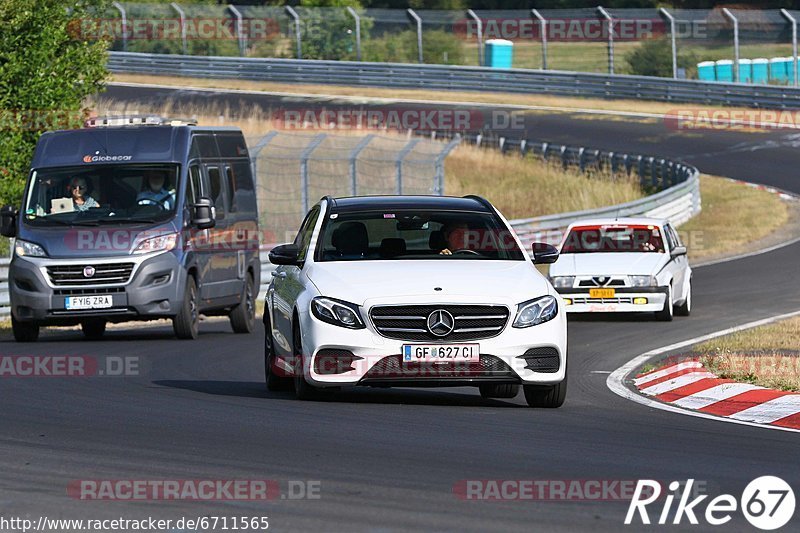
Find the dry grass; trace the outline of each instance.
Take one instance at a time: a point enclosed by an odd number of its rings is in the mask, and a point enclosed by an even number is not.
[[[746,249],[748,244],[755,242],[769,235],[784,225],[789,220],[789,209],[785,202],[776,195],[719,177],[702,175],[701,182],[702,212],[679,228],[682,237],[689,250],[690,259],[695,261]]]
[[[722,337],[695,346],[693,350],[701,355],[701,360],[708,369],[721,377],[783,390],[800,391],[800,316],[787,320]]]

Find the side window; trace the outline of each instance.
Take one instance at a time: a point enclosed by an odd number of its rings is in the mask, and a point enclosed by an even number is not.
[[[207,171],[209,187],[209,195],[212,202],[216,209],[216,219],[223,219],[225,216],[226,208],[225,195],[223,189],[223,182],[220,170],[220,168],[216,166],[208,166]]]
[[[664,225],[664,232],[665,232],[670,251],[674,249],[678,245],[676,237],[674,231],[670,225]]]
[[[187,195],[190,204],[196,203],[199,198],[203,196],[202,183],[200,167],[196,165],[192,165],[189,169],[189,181]]]
[[[227,197],[228,198],[229,212],[236,212],[238,209],[235,192],[236,190],[236,183],[234,177],[234,169],[229,165],[225,165],[225,175],[224,186]]]
[[[307,215],[296,237],[295,242],[299,249],[298,259],[303,262],[307,256],[308,250],[315,226],[319,216],[320,210],[318,206],[316,206]]]

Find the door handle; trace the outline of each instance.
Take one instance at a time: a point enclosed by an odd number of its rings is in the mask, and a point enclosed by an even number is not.
[[[285,279],[287,275],[286,272],[282,272],[272,271],[271,274],[272,277],[281,279]]]

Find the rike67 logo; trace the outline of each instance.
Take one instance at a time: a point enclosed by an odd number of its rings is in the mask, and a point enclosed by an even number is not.
[[[694,525],[699,524],[698,515],[711,525],[723,525],[731,521],[735,512],[740,511],[751,525],[761,530],[775,530],[787,524],[793,518],[796,503],[794,493],[790,485],[780,478],[773,476],[762,476],[749,483],[738,500],[732,494],[721,494],[707,501],[708,495],[693,495],[694,478],[682,483],[674,481],[669,484],[667,494],[662,496],[662,485],[656,480],[638,480],[624,523],[628,525],[637,522],[637,515],[642,524],[652,524],[648,507],[658,501],[657,505],[652,505],[654,512],[661,508],[654,523],[680,525],[684,519]],[[673,508],[676,498],[678,503]]]

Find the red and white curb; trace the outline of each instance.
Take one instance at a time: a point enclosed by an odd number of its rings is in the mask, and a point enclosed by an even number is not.
[[[670,364],[639,376],[632,381],[640,393],[679,407],[736,420],[800,430],[800,394],[775,390],[750,384],[736,382],[730,379],[722,379],[705,369],[700,361],[695,359],[688,359],[676,364]]]
[[[738,184],[747,186],[755,189],[764,191],[773,194],[778,195],[781,199],[789,201],[800,199],[797,195],[771,186],[743,181],[730,178],[725,178],[729,181]]]

